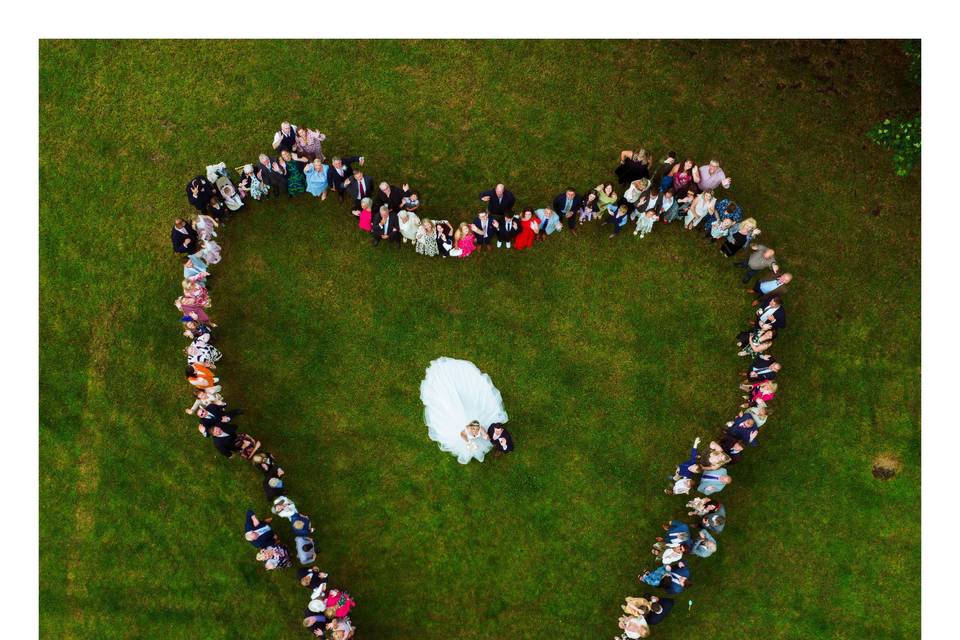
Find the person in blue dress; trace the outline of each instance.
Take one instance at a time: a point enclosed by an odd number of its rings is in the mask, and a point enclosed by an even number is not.
[[[306,190],[314,196],[322,199],[326,199],[328,187],[328,166],[323,164],[321,159],[317,158],[311,163],[306,166],[304,172],[306,179]]]

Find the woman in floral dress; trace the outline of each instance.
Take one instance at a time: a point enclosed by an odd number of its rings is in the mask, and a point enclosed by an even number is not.
[[[325,158],[323,154],[321,144],[325,139],[325,134],[303,127],[296,128],[296,140],[294,144],[294,150],[300,155],[305,157],[309,161],[319,160],[322,164]]]
[[[421,224],[416,233],[416,238],[415,251],[419,254],[431,257],[438,256],[439,252],[434,225],[430,219],[424,219]]]

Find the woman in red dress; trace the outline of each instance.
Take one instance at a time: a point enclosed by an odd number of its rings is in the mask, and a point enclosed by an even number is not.
[[[529,247],[533,245],[535,237],[539,230],[539,224],[537,218],[534,217],[531,209],[525,209],[521,215],[520,224],[520,231],[515,240],[514,245],[516,249],[521,250]]]

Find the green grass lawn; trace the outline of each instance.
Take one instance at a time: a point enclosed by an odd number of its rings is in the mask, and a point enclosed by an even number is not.
[[[610,179],[620,149],[646,144],[660,158],[671,148],[702,161],[718,153],[734,183],[731,191],[797,278],[786,302],[790,325],[774,348],[786,371],[760,446],[731,470],[736,482],[722,496],[731,517],[715,557],[692,562],[694,585],[655,636],[674,639],[709,630],[710,638],[914,638],[919,635],[920,405],[920,179],[894,177],[889,156],[863,136],[878,119],[919,106],[919,89],[905,80],[906,60],[895,42],[140,42],[46,41],[40,49],[40,382],[41,636],[51,638],[305,638],[298,622],[307,597],[290,571],[264,575],[241,533],[245,508],[267,511],[257,474],[240,460],[222,460],[182,411],[189,403],[174,299],[181,279],[167,239],[171,220],[190,212],[183,185],[211,162],[237,166],[266,149],[281,119],[316,126],[327,133],[326,153],[363,153],[374,178],[408,182],[422,193],[424,215],[461,219],[477,212],[476,193],[502,179],[523,204],[542,206],[568,183],[582,189]],[[635,575],[653,563],[648,548],[661,522],[682,512],[683,499],[663,496],[664,481],[696,435],[712,436],[738,405],[735,335],[749,317],[749,300],[731,263],[674,224],[641,241],[628,234],[611,243],[597,227],[553,238],[530,251],[453,261],[370,247],[343,206],[304,197],[250,206],[224,229],[212,292],[226,398],[247,412],[239,421],[281,459],[296,504],[315,519],[321,565],[360,602],[353,617],[362,639],[612,638],[622,596],[640,594]],[[506,458],[462,466],[427,439],[417,387],[430,360],[443,355],[470,359],[491,375],[504,397],[518,450]],[[902,473],[885,483],[870,474],[879,453],[901,460]]]

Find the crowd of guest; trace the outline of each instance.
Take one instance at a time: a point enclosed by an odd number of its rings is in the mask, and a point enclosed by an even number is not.
[[[675,213],[664,213],[662,204],[653,206],[653,221],[666,223],[683,216],[684,228],[690,232],[700,227],[705,242],[720,243],[720,253],[727,258],[742,255],[734,264],[742,270],[741,283],[752,285],[746,290],[755,296],[751,304],[756,308],[749,326],[735,338],[739,356],[751,358],[749,366],[741,374],[739,409],[703,450],[699,436],[694,441],[689,456],[677,465],[664,493],[688,497],[686,514],[663,524],[664,534],[656,538],[650,551],[657,559],[656,566],[637,576],[643,586],[661,590],[661,596],[647,591],[638,597],[627,597],[619,623],[619,640],[649,637],[650,627],[660,623],[675,607],[675,596],[692,586],[691,559],[711,557],[718,549],[717,539],[726,525],[727,509],[715,496],[734,481],[728,468],[740,462],[746,449],[756,446],[778,389],[776,378],[782,367],[770,352],[777,335],[787,326],[783,298],[792,274],[781,271],[775,249],[753,241],[760,233],[754,218],[743,218],[742,208],[725,193],[718,199],[714,192],[720,188],[728,189],[731,182],[715,160],[699,168],[691,159],[678,163],[676,154],[670,153],[658,170],[650,177],[648,153],[641,151],[624,151],[616,174],[640,192],[658,190],[661,203],[679,190],[683,195]],[[635,210],[624,215],[638,218],[638,236],[651,231],[640,224],[644,218]]]
[[[782,300],[793,275],[782,270],[775,249],[755,241],[762,232],[729,192],[732,182],[716,158],[702,164],[671,151],[657,164],[645,149],[622,151],[612,180],[582,191],[568,186],[544,206],[518,206],[515,194],[502,183],[478,194],[478,211],[471,219],[458,221],[425,215],[419,193],[403,182],[400,186],[368,176],[364,155],[324,156],[325,134],[284,121],[272,139],[273,154],[262,153],[256,162],[238,168],[238,201],[307,195],[323,200],[332,192],[340,203],[346,202],[359,230],[370,236],[372,245],[412,246],[418,255],[463,258],[486,251],[525,250],[564,230],[575,235],[586,225],[600,225],[614,240],[632,223],[634,237],[642,240],[657,228],[675,223],[733,262],[756,307],[750,326],[736,337],[739,355],[751,358],[740,385],[742,400],[739,410],[704,450],[696,438],[689,457],[677,466],[665,492],[669,495],[695,496],[686,503],[686,516],[667,522],[651,548],[658,565],[638,576],[643,585],[663,591],[627,597],[619,623],[622,639],[644,637],[669,615],[675,603],[672,597],[691,586],[690,557],[706,558],[717,551],[717,538],[726,524],[726,507],[713,497],[733,482],[728,469],[740,461],[746,448],[755,447],[777,392],[777,375],[782,368],[770,352],[777,335],[787,324]],[[302,624],[315,636],[345,640],[355,633],[348,615],[354,601],[343,590],[327,589],[327,575],[314,566],[313,526],[286,494],[282,470],[255,438],[237,429],[236,418],[243,412],[227,407],[216,364],[222,356],[212,340],[216,325],[210,321],[209,267],[220,261],[217,231],[239,207],[224,190],[224,172],[195,177],[187,186],[188,201],[196,210],[191,219],[176,218],[171,234],[172,245],[183,264],[183,294],[176,301],[187,338],[187,378],[195,398],[187,412],[200,418],[199,430],[221,454],[250,460],[263,474],[263,486],[274,515],[289,521],[296,545],[301,583],[312,591]],[[257,558],[268,571],[292,566],[293,559],[268,520],[260,521],[252,511],[247,516],[245,537],[257,550]]]
[[[268,571],[289,569],[298,563],[298,580],[310,592],[301,623],[313,637],[347,640],[355,635],[350,613],[356,603],[345,590],[327,587],[328,575],[317,567],[312,519],[297,508],[288,491],[284,471],[272,454],[264,450],[259,440],[238,427],[238,418],[244,413],[226,402],[219,364],[222,356],[215,339],[217,325],[210,319],[212,267],[221,261],[221,248],[217,241],[219,229],[249,201],[283,193],[293,196],[306,192],[323,199],[328,185],[321,145],[324,134],[283,123],[275,139],[276,157],[260,156],[256,168],[252,164],[241,168],[236,186],[219,164],[208,168],[208,173],[192,179],[186,188],[188,201],[195,209],[191,219],[177,218],[171,231],[172,248],[182,264],[182,294],[174,301],[188,345],[184,349],[186,360],[185,376],[192,394],[192,404],[184,411],[198,420],[197,429],[223,457],[244,459],[261,474],[263,490],[272,515],[261,520],[252,509],[247,511],[243,538],[256,549],[256,560]],[[288,547],[275,527],[276,519],[287,522],[287,533],[294,543]]]

